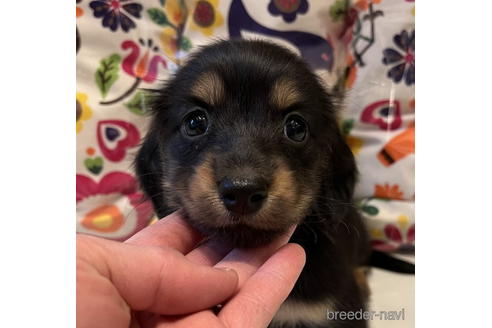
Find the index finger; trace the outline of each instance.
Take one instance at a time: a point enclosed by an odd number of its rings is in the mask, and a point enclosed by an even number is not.
[[[286,244],[271,257],[270,257],[251,278],[247,280],[236,296],[229,300],[217,316],[210,309],[183,316],[165,316],[158,318],[151,327],[162,328],[196,328],[200,327],[219,328],[233,327],[238,328],[260,328],[268,326],[278,309],[288,296],[301,272],[305,262],[305,252],[298,244]]]
[[[244,328],[248,327],[267,327],[283,302],[284,302],[293,288],[304,266],[306,257],[304,250],[297,244],[286,244],[262,265],[254,275],[246,281],[243,287],[239,290],[238,294],[229,301],[220,312],[218,316],[226,327]]]
[[[169,247],[175,249],[181,253],[185,254],[192,250],[204,237],[195,229],[186,222],[184,218],[184,214],[182,210],[179,210],[145,228],[125,241],[127,243],[135,245]]]

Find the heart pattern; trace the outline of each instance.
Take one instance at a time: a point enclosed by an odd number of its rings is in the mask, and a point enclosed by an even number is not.
[[[128,148],[131,148],[137,146],[140,140],[140,134],[137,128],[132,124],[128,122],[120,120],[105,120],[98,122],[97,131],[97,138],[99,147],[105,158],[114,162],[120,162],[125,156]]]
[[[400,102],[397,100],[392,100],[386,99],[384,100],[376,101],[365,108],[361,115],[361,121],[367,123],[377,125],[382,130],[395,130],[399,128],[402,124],[402,120],[400,106]]]

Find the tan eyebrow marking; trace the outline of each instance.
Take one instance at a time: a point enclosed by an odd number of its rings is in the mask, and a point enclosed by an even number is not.
[[[281,111],[298,102],[301,100],[301,95],[294,81],[288,78],[282,77],[276,81],[271,89],[270,98],[271,103],[275,106]]]
[[[223,81],[217,73],[213,71],[209,71],[201,74],[193,85],[191,89],[191,94],[196,97],[211,105],[218,105],[222,100],[225,94]]]

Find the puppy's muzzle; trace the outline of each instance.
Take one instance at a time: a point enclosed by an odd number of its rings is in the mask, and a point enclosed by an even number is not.
[[[223,204],[232,215],[237,216],[252,214],[261,209],[268,195],[267,182],[260,178],[231,178],[233,179],[223,178],[219,184],[218,190]]]

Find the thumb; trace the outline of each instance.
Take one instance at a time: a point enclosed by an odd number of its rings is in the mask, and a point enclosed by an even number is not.
[[[184,255],[173,249],[160,247],[132,245],[105,240],[96,241],[102,246],[102,251],[98,252],[105,264],[106,270],[99,270],[111,281],[130,308],[136,311],[147,311],[164,315],[174,315],[194,312],[210,308],[222,302],[232,296],[237,289],[238,281],[238,274],[233,269],[220,269],[194,263],[187,259]]]

